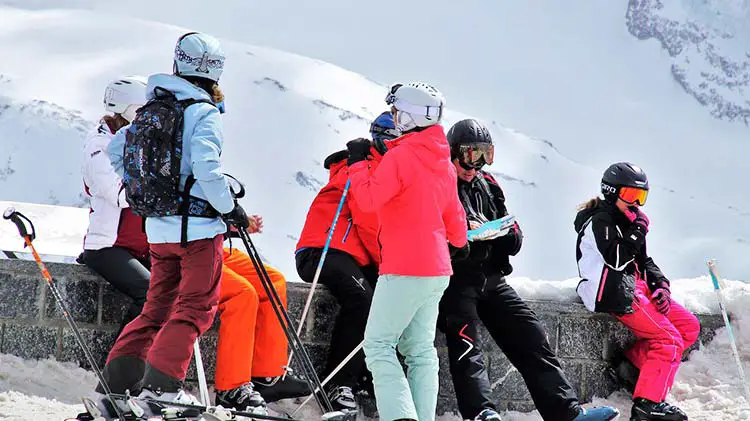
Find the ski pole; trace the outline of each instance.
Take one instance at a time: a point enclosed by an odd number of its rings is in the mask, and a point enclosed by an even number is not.
[[[336,374],[342,369],[344,365],[350,361],[362,348],[364,342],[362,341],[342,360],[321,383],[321,388],[327,384],[333,377]],[[298,407],[295,411],[292,412],[291,416],[294,417],[302,408],[304,406],[309,402],[320,389],[315,389]]]
[[[297,328],[297,336],[301,335],[302,328],[303,326],[321,273],[334,232],[339,216],[344,204],[350,185],[350,180],[347,179],[344,189],[330,228],[328,234],[326,242],[322,251],[321,255],[311,286],[310,292],[309,292],[301,315],[300,322]],[[286,367],[291,367],[291,363],[295,353],[291,350]],[[282,378],[283,380],[286,375],[286,371],[282,377]]]
[[[297,350],[301,357],[303,368],[305,370],[306,378],[311,389],[322,389],[321,385],[313,364],[299,337],[295,332],[294,326],[275,288],[272,283],[263,263],[246,230],[240,226],[236,226],[240,237],[259,277],[262,285],[272,305],[272,307],[280,323],[290,345],[293,350]],[[320,398],[316,394],[316,399],[322,412],[326,414],[334,414],[335,412],[327,395],[323,394]]]
[[[719,305],[727,331],[730,343],[738,369],[739,374],[744,390],[747,401],[750,403],[750,389],[747,383],[738,350],[735,337],[728,317],[719,279],[716,273],[716,265],[714,260],[709,260],[707,263],[714,288],[718,298]]]
[[[85,356],[95,373],[101,386],[116,412],[119,420],[125,421],[124,415],[113,399],[111,390],[109,387],[90,350],[86,345],[74,320],[71,315],[48,270],[42,261],[32,242],[35,238],[35,230],[33,224],[27,217],[16,211],[13,207],[8,207],[3,214],[3,218],[14,223],[18,229],[20,236],[25,240],[25,247],[29,247],[38,266],[54,297],[62,312],[64,317],[71,328],[78,343],[83,351]],[[31,233],[28,232],[24,220],[28,222],[31,228]]]
[[[194,343],[194,354],[196,366],[197,378],[198,376],[199,389],[201,400],[204,405],[210,405],[210,400],[204,368],[202,360],[201,350],[199,344],[201,339],[197,337]]]

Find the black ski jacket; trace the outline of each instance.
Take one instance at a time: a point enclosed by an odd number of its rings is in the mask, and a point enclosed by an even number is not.
[[[488,277],[495,276],[503,277],[509,275],[513,270],[508,257],[515,255],[520,251],[523,236],[518,224],[507,235],[492,240],[470,242],[470,254],[467,259],[451,263],[454,274],[450,282],[458,281],[473,285],[483,285]],[[458,179],[458,195],[467,216],[467,221],[490,221],[498,219],[509,214],[505,205],[505,196],[497,181],[489,174],[479,170],[476,177],[469,183]]]
[[[646,253],[646,239],[644,235],[635,235],[635,227],[615,205],[599,200],[595,206],[579,211],[574,222],[574,227],[578,234],[576,252],[579,275],[582,279],[578,284],[577,291],[589,311],[624,314],[633,312],[632,305],[635,294],[635,284],[637,279],[644,279],[652,292],[660,287],[669,289],[669,282],[660,269]]]

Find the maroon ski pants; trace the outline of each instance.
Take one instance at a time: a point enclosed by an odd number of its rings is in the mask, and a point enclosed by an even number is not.
[[[107,362],[121,356],[132,356],[146,361],[153,367],[175,379],[184,380],[193,351],[193,345],[197,337],[202,334],[211,326],[217,309],[219,297],[219,285],[223,260],[223,235],[210,239],[204,239],[188,242],[184,248],[178,243],[150,244],[150,250],[152,267],[147,297],[141,314],[125,327],[109,354]]]

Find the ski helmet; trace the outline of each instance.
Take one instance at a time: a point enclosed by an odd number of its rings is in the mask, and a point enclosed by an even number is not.
[[[645,204],[649,188],[648,180],[644,171],[639,167],[627,162],[621,162],[610,165],[604,173],[601,182],[601,190],[607,203],[613,203],[619,198],[629,204],[633,204],[637,201],[641,206]]]
[[[394,116],[394,120],[396,127],[402,134],[418,128],[428,127],[440,123],[442,118],[445,99],[437,89],[430,85],[420,82],[412,82],[405,85],[399,84],[394,85],[389,89],[389,93],[386,97],[386,103],[392,106],[392,110],[395,110]]]
[[[139,76],[129,76],[111,81],[106,87],[103,99],[104,107],[106,111],[122,115],[129,123],[133,120],[137,109],[141,107],[146,101],[146,93],[147,81],[145,77]]]
[[[380,114],[372,123],[370,127],[370,133],[373,141],[373,145],[383,156],[387,150],[385,143],[385,141],[394,139],[400,136],[400,132],[395,127],[392,114],[389,110]]]
[[[175,75],[182,76],[192,76],[207,79],[218,82],[222,74],[224,66],[225,55],[217,39],[208,35],[196,32],[190,32],[180,37],[176,44],[174,55],[173,71]]]
[[[480,169],[484,164],[491,165],[494,160],[494,147],[491,135],[489,129],[482,123],[474,119],[464,119],[454,124],[449,130],[447,134],[447,139],[451,149],[451,159],[458,159],[464,169]]]

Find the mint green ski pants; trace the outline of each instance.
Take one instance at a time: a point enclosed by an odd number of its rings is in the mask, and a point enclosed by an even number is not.
[[[376,286],[364,335],[364,349],[367,366],[372,373],[375,393],[380,420],[413,419],[420,421],[434,421],[437,403],[439,362],[434,344],[436,324],[440,299],[449,282],[449,276],[423,277],[392,275],[380,275]],[[408,369],[405,377],[396,353],[396,346],[404,357]]]

